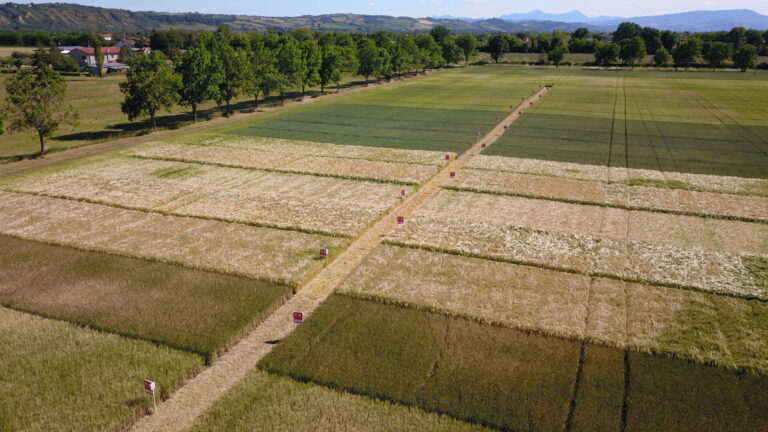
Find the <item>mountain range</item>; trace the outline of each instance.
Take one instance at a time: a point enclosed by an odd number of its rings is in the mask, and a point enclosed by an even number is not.
[[[460,18],[447,16],[423,18],[380,16],[352,14],[335,14],[293,17],[271,17],[240,15],[187,13],[143,12],[60,3],[27,4],[6,3],[0,5],[0,31],[18,30],[37,31],[80,31],[84,30],[134,32],[173,28],[192,30],[211,30],[225,24],[237,31],[289,30],[302,27],[325,31],[360,32],[366,33],[381,30],[396,32],[414,32],[427,31],[437,25],[443,25],[456,33],[533,32],[548,32],[555,30],[572,31],[580,27],[586,27],[593,31],[613,31],[620,22],[630,21],[660,29],[697,32],[702,31],[728,30],[735,26],[760,29],[768,29],[768,17],[750,10],[698,11],[664,15],[628,18],[608,17],[589,17],[578,11],[556,14],[550,14],[537,10],[522,14],[509,14],[494,18]]]

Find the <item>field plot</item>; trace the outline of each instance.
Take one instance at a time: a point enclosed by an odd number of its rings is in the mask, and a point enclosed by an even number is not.
[[[298,382],[288,378],[266,373],[257,369],[253,371],[240,383],[215,404],[192,428],[191,432],[240,431],[326,430],[343,431],[379,432],[431,431],[435,430],[455,432],[486,432],[491,430],[478,425],[463,422],[417,409],[335,390],[312,384]]]
[[[642,75],[636,73],[595,71],[561,76],[552,91],[511,127],[506,135],[487,150],[486,154],[589,164],[668,171],[760,178],[768,178],[768,101],[768,86],[765,81],[733,74],[714,80],[707,74],[669,72]]]
[[[407,184],[418,184],[436,172],[439,166],[444,164],[444,153],[408,150],[400,150],[291,141],[274,139],[236,137],[230,135],[203,135],[177,140],[172,144],[158,144],[133,152],[135,156],[185,162],[194,162],[227,166],[366,180],[374,180]]]
[[[511,69],[498,72],[490,81],[482,68],[473,67],[457,71],[449,71],[414,82],[383,88],[305,109],[270,117],[244,128],[231,131],[234,135],[255,136],[352,145],[457,152],[465,151],[474,141],[476,132],[485,133],[497,122],[497,118],[506,116],[514,105],[541,85],[544,78],[535,76],[521,76]]]
[[[303,326],[281,343],[260,365],[264,369],[295,378],[444,413],[454,417],[506,430],[560,431],[564,429],[573,397],[580,347],[578,342],[532,334],[417,310],[336,295],[324,303]],[[627,430],[640,431],[671,430],[681,431],[758,430],[765,424],[767,406],[761,385],[768,384],[766,376],[698,365],[690,362],[630,352],[630,383],[626,407],[628,414]],[[574,431],[613,430],[620,421],[625,392],[623,351],[586,344],[580,387],[574,407]],[[668,376],[653,374],[659,365],[678,374],[675,386],[668,385]],[[665,403],[675,404],[694,399],[682,412],[664,408]],[[654,421],[666,421],[667,428],[655,428]],[[676,387],[685,388],[677,395],[673,394]]]
[[[486,260],[391,246],[379,246],[339,288],[339,292],[358,298],[368,299],[464,317],[483,323],[509,327],[572,339],[584,339],[605,345],[670,355],[681,358],[728,367],[744,367],[768,372],[768,304],[762,301],[737,299],[662,287],[655,287]]]
[[[296,286],[305,278],[321,268],[323,262],[317,258],[319,248],[339,249],[346,241],[339,238],[192,218],[167,216],[69,200],[5,192],[0,192],[0,213],[4,222],[0,229],[0,233],[27,239],[163,262],[179,264],[189,267],[251,277],[257,279]]]
[[[9,390],[0,394],[0,429],[11,431],[39,431],[43,430],[74,431],[88,430],[115,431],[120,430],[151,407],[151,400],[140,392],[142,379],[150,378],[156,381],[161,395],[166,395],[186,377],[202,365],[202,360],[199,356],[144,342],[124,338],[30,315],[0,307],[0,361],[3,370],[0,383]]]
[[[480,155],[473,158],[466,167],[471,169],[564,178],[568,179],[625,184],[631,186],[650,186],[658,188],[675,189],[745,195],[768,196],[768,180],[763,179],[684,173],[593,165],[499,156]]]
[[[488,193],[548,199],[573,203],[580,203],[636,210],[643,210],[762,222],[768,222],[768,197],[752,196],[672,189],[647,186],[631,186],[619,183],[608,183],[505,172],[467,169],[463,170],[459,180],[452,188],[459,190],[475,191]]]
[[[210,358],[245,330],[254,325],[292,292],[290,287],[237,277],[182,268],[165,264],[32,242],[0,235],[0,304],[109,331],[161,343],[203,355]]]
[[[729,243],[731,232],[718,232],[709,227],[690,229],[675,219],[664,222],[664,218],[684,218],[680,216],[648,213],[651,217],[639,222],[627,218],[604,216],[599,212],[629,212],[621,210],[542,201],[540,206],[517,208],[527,199],[451,191],[443,191],[387,238],[390,243],[433,249],[591,275],[604,276],[645,283],[679,286],[746,297],[768,298],[768,293],[759,278],[743,261],[750,255],[735,253],[740,250],[752,253],[765,253],[765,225],[739,222],[694,219],[700,224],[727,223],[748,235],[756,234],[758,239],[746,239],[740,247],[739,237]],[[714,236],[714,241],[707,248],[706,235]],[[514,205],[505,205],[504,200],[516,200]],[[552,213],[555,205],[564,207],[560,211]]]
[[[188,216],[254,224],[260,226],[296,229],[332,235],[352,236],[376,219],[384,211],[400,199],[400,185],[293,174],[279,173],[187,163],[129,158],[115,158],[51,172],[27,175],[5,183],[9,190],[80,200],[180,216]]]

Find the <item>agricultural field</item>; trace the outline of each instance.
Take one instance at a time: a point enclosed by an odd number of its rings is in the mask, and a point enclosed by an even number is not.
[[[509,114],[510,106],[516,106],[522,98],[541,86],[546,78],[538,76],[521,76],[515,73],[500,73],[491,80],[483,73],[478,73],[478,67],[444,72],[439,75],[400,85],[384,88],[372,93],[359,94],[344,99],[272,116],[244,127],[232,128],[229,132],[235,135],[264,137],[327,143],[463,153],[475,141],[475,132],[487,132],[499,119]]]
[[[768,162],[768,123],[765,113],[768,108],[768,81],[755,74],[717,73],[636,72],[578,71],[551,77],[556,84],[546,98],[531,108],[504,137],[487,150],[484,154],[618,167],[743,177],[766,178]]]

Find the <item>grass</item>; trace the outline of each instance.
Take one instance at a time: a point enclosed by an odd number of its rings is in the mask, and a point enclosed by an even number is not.
[[[488,81],[477,67],[444,72],[437,76],[397,86],[388,87],[300,110],[295,110],[258,121],[249,126],[230,131],[232,134],[351,145],[437,151],[464,152],[475,140],[475,132],[484,133],[496,124],[496,119],[508,115],[510,105],[517,105],[522,97],[539,86],[540,78],[522,79],[510,69]]]
[[[410,191],[411,187],[402,185],[236,168],[168,161],[130,158],[114,158],[55,171],[49,170],[39,175],[27,174],[6,182],[6,187],[14,191],[39,194],[178,216],[187,216],[343,236],[354,236],[399,200],[401,188]]]
[[[9,58],[15,52],[21,52],[29,54],[33,53],[35,49],[34,47],[22,47],[4,46],[0,46],[0,58]]]
[[[297,287],[305,280],[323,267],[324,262],[317,257],[320,248],[329,248],[334,255],[345,245],[346,239],[320,235],[258,227],[196,218],[177,217],[124,209],[78,201],[4,192],[0,192],[1,200],[0,213],[4,222],[0,232],[21,238],[77,248],[181,265],[187,267],[247,277]]]
[[[413,408],[335,390],[312,384],[298,382],[288,378],[268,373],[255,369],[223,397],[199,419],[190,431],[195,432],[236,431],[317,430],[356,431],[367,432],[440,430],[445,431],[489,431],[484,427],[466,423]]]
[[[201,366],[202,360],[199,356],[142,341],[133,340],[27,314],[0,307],[0,362],[3,366],[2,383],[9,390],[0,394],[0,429],[18,431],[39,431],[43,430],[74,431],[88,430],[113,431],[122,430],[131,422],[148,411],[152,405],[151,398],[143,393],[142,379],[156,380],[160,397],[165,397],[187,377]]]
[[[679,431],[762,430],[766,423],[766,400],[763,389],[768,382],[768,375],[702,365],[683,360],[637,352],[628,352],[628,364],[622,350],[532,334],[408,308],[333,295],[294,333],[283,341],[260,364],[261,368],[296,379],[413,406],[505,430],[561,431],[570,417],[572,430],[621,430],[622,413],[626,413],[626,431],[674,430]]]
[[[383,245],[374,250],[337,290],[348,296],[465,318],[486,324],[506,327],[574,340],[587,340],[603,345],[666,355],[729,368],[744,368],[768,372],[768,329],[762,322],[768,322],[768,304],[762,301],[738,299],[676,289],[634,284],[482,259]]]
[[[301,328],[283,341],[260,364],[261,368],[296,378],[446,414],[469,421],[509,430],[561,430],[566,415],[578,353],[578,343],[545,339],[509,329],[486,326],[474,322],[335,295],[327,300]]]
[[[291,287],[283,286],[236,277],[182,268],[170,265],[37,243],[9,237],[1,237],[3,248],[0,252],[0,301],[3,305],[74,323],[167,345],[202,355],[209,359],[229,345],[234,339],[263,318],[278,304],[292,293]]]
[[[552,91],[514,124],[506,135],[486,150],[486,154],[620,167],[745,177],[768,178],[768,151],[768,124],[765,120],[767,85],[741,74],[723,73],[715,80],[697,73],[671,72],[638,73],[597,71],[576,73],[550,71],[530,72],[548,74],[557,82]]]

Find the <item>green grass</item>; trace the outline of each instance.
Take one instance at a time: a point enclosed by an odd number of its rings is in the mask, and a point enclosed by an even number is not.
[[[249,279],[183,268],[171,265],[44,244],[1,236],[3,247],[0,251],[0,301],[3,305],[104,330],[164,344],[201,354],[209,358],[224,348],[238,336],[259,321],[292,292],[292,288]]]
[[[755,281],[758,287],[768,290],[768,259],[757,256],[746,256],[742,257],[742,261],[752,277]]]
[[[163,179],[182,179],[191,177],[202,172],[200,168],[196,166],[187,166],[183,167],[173,167],[160,169],[149,174],[155,177]]]
[[[34,52],[35,48],[33,47],[20,47],[4,46],[0,46],[0,58],[10,58],[13,53],[18,51],[23,53],[30,54]]]
[[[463,422],[417,409],[322,387],[314,384],[297,382],[289,378],[267,373],[256,369],[221,398],[192,426],[191,432],[240,431],[244,432],[259,431],[287,431],[291,430],[308,431],[354,431],[377,432],[402,431],[431,431],[474,432],[491,431],[483,427]]]
[[[742,74],[731,72],[618,71],[539,70],[529,70],[530,74],[548,75],[556,83],[552,91],[518,120],[504,137],[486,150],[485,154],[613,166],[693,173],[768,178],[768,118],[764,115],[768,107],[768,85],[761,74]]]
[[[0,307],[0,363],[2,367],[0,382],[5,390],[0,395],[0,431],[113,431],[122,430],[131,422],[148,411],[152,404],[151,397],[143,393],[142,379],[151,379],[157,382],[159,392],[165,396],[186,377],[200,367],[202,360],[199,356],[144,342],[82,328],[63,322],[50,320]]]
[[[457,418],[509,430],[561,431],[567,414],[578,360],[579,343],[557,339],[549,339],[517,331],[421,311],[333,295],[297,331],[283,341],[259,364],[264,369],[296,378],[450,415]]]
[[[475,132],[486,133],[496,122],[497,117],[501,118],[509,114],[510,106],[519,104],[520,100],[541,85],[542,77],[521,77],[512,69],[505,69],[489,80],[480,67],[471,68],[443,72],[435,76],[383,88],[308,108],[282,113],[229,132],[240,135],[366,146],[443,151],[464,152],[475,140]]]

